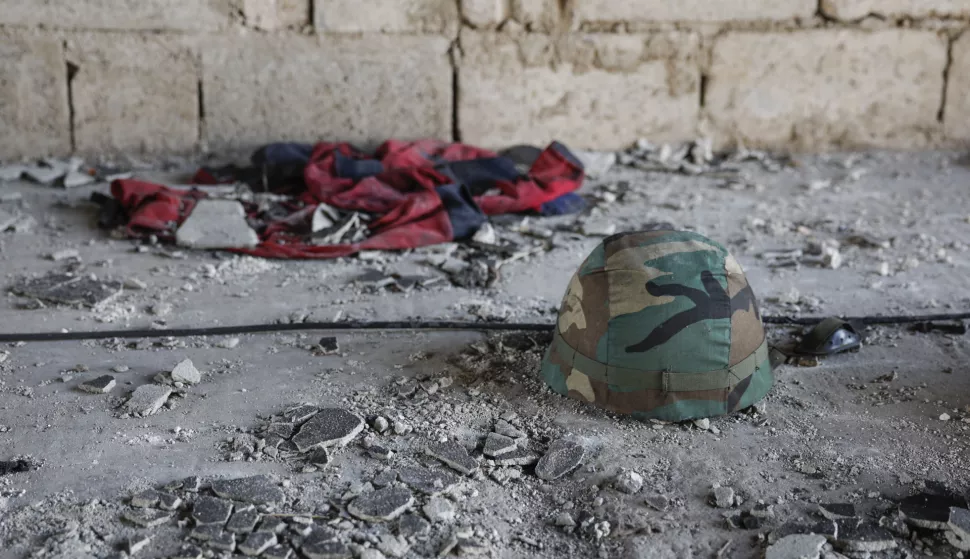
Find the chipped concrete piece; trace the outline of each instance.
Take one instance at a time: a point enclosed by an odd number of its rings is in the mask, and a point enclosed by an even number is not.
[[[148,490],[132,496],[130,501],[131,507],[142,508],[157,508],[161,497],[161,493],[155,490]]]
[[[411,507],[414,501],[413,495],[406,489],[398,487],[389,487],[364,495],[357,498],[348,505],[347,510],[351,515],[359,519],[374,522],[383,522],[393,520],[398,517]]]
[[[71,171],[62,177],[62,185],[66,188],[74,188],[87,185],[94,182],[95,178],[88,174],[80,171]]]
[[[886,529],[874,524],[864,523],[839,524],[838,534],[835,545],[841,549],[849,551],[874,553],[896,548],[897,544],[892,534]]]
[[[947,542],[954,547],[962,551],[970,551],[970,538],[965,538],[952,531],[947,531],[943,533]]]
[[[498,457],[509,453],[515,450],[518,444],[516,440],[501,434],[495,433],[489,433],[486,438],[483,450],[483,454],[488,457]]]
[[[218,524],[211,524],[209,525],[196,525],[190,533],[190,537],[196,540],[205,542],[214,540],[222,536],[224,532],[222,526]]]
[[[819,559],[823,547],[827,541],[825,537],[820,535],[790,535],[779,540],[768,548],[766,552],[765,559]]]
[[[158,506],[161,510],[174,511],[182,504],[182,499],[176,495],[168,493],[159,492],[158,497],[159,497]]]
[[[857,511],[855,505],[848,503],[835,503],[833,504],[819,504],[819,512],[828,519],[835,520],[846,518],[853,518],[858,517]]]
[[[308,559],[350,559],[353,555],[346,545],[337,541],[325,541],[321,542],[316,542],[304,543],[300,550]]]
[[[494,458],[494,462],[499,466],[528,466],[536,464],[539,460],[539,457],[528,449],[519,448],[510,452]]]
[[[159,526],[167,522],[173,518],[173,513],[169,512],[152,509],[133,509],[125,510],[123,517],[130,522],[139,526],[149,528]]]
[[[58,262],[70,259],[80,259],[80,252],[76,249],[63,249],[49,254],[48,258],[53,261]]]
[[[48,167],[33,166],[25,168],[24,175],[31,180],[42,185],[52,185],[58,179],[64,175],[64,171],[61,169],[57,169]]]
[[[583,164],[586,176],[593,178],[598,178],[608,173],[616,163],[617,157],[616,152],[578,151],[575,154]]]
[[[521,439],[527,437],[527,434],[516,428],[510,423],[503,419],[501,419],[496,422],[494,429],[495,432],[514,439]]]
[[[259,242],[258,234],[247,224],[245,211],[241,203],[233,200],[204,199],[198,202],[189,216],[176,231],[176,241],[178,245],[198,249],[249,248],[257,246]]]
[[[408,513],[400,517],[397,524],[398,532],[402,536],[410,538],[425,534],[430,531],[431,524],[416,514]]]
[[[287,545],[276,545],[263,552],[262,557],[265,559],[291,559],[293,556],[293,550]]]
[[[122,282],[112,281],[100,281],[88,275],[77,275],[53,272],[43,276],[35,278],[27,277],[19,279],[10,289],[16,294],[55,303],[71,305],[83,305],[89,307],[96,308],[112,300],[121,293]]]
[[[97,378],[84,382],[79,385],[79,388],[84,391],[96,394],[105,394],[111,391],[116,386],[116,381],[114,377],[110,375],[104,375]]]
[[[585,456],[585,450],[581,445],[562,439],[551,442],[545,455],[541,458],[536,466],[536,476],[546,481],[552,481],[561,478],[581,465]]]
[[[951,507],[948,522],[948,528],[961,538],[966,540],[970,540],[970,510],[965,508]]]
[[[148,546],[153,536],[141,535],[135,536],[129,537],[127,544],[128,552],[131,556],[138,553]]]
[[[735,501],[735,493],[734,488],[722,486],[714,489],[712,493],[712,501],[716,507],[725,509],[734,507]]]
[[[190,359],[185,359],[176,365],[171,372],[171,379],[175,382],[181,382],[192,385],[201,382],[201,374]]]
[[[363,430],[365,423],[361,418],[346,410],[339,408],[326,408],[321,410],[304,424],[296,435],[292,438],[292,442],[296,445],[300,452],[307,452],[316,448],[342,447],[347,444]]]
[[[204,526],[209,525],[222,526],[226,524],[232,513],[233,505],[231,501],[204,496],[202,496],[194,503],[192,511],[192,517],[195,521],[197,525]]]
[[[644,479],[639,473],[632,471],[626,471],[617,476],[613,483],[613,486],[616,490],[626,494],[637,494],[643,487],[644,483]]]
[[[397,558],[404,557],[410,549],[410,545],[405,538],[386,534],[379,537],[377,543],[377,548],[387,556]]]
[[[404,484],[421,493],[433,496],[448,490],[460,481],[459,477],[447,471],[441,470],[433,470],[417,467],[403,467],[397,470],[397,478]]]
[[[212,489],[218,496],[235,501],[257,504],[281,504],[285,498],[283,491],[269,478],[263,475],[258,475],[251,477],[227,480],[217,480],[212,482]]]
[[[245,534],[253,531],[260,519],[260,515],[253,506],[247,509],[241,509],[237,506],[225,527],[226,531],[239,534]]]
[[[203,555],[203,551],[198,547],[190,544],[186,544],[180,548],[176,553],[171,556],[171,559],[201,559]]]
[[[170,387],[154,384],[149,384],[138,387],[134,392],[124,406],[126,412],[136,416],[147,416],[156,413],[165,403],[173,391]]]
[[[965,508],[968,502],[964,499],[952,496],[924,493],[905,498],[900,503],[899,510],[908,524],[918,527],[933,530],[948,530],[949,522],[952,508]]]
[[[11,182],[20,179],[26,168],[22,165],[0,165],[0,182]]]
[[[425,448],[425,453],[439,460],[443,463],[462,474],[467,475],[472,475],[478,468],[478,463],[475,459],[471,457],[463,446],[453,441],[432,443]]]
[[[440,496],[431,497],[428,502],[422,509],[426,517],[432,522],[442,522],[449,523],[455,520],[456,514],[456,509],[454,504],[447,498]]]
[[[271,547],[277,545],[277,537],[273,534],[262,532],[253,532],[248,535],[244,541],[238,544],[237,549],[246,556],[258,556]]]

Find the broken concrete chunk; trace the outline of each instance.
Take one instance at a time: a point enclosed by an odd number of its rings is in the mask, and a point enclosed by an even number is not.
[[[163,510],[172,511],[176,510],[182,504],[182,499],[174,494],[159,492],[158,495],[159,496],[158,507]]]
[[[79,388],[83,391],[96,394],[105,394],[111,391],[116,386],[116,381],[114,377],[110,375],[104,375],[94,379],[84,382],[79,385]]]
[[[339,345],[336,337],[324,337],[319,341],[318,345],[323,355],[333,355],[339,353]]]
[[[123,517],[130,522],[142,527],[155,527],[164,524],[173,518],[173,514],[169,512],[152,509],[141,509],[133,508],[125,511]]]
[[[53,272],[38,278],[25,277],[18,280],[9,288],[16,294],[55,303],[70,305],[83,305],[89,307],[99,307],[119,295],[122,291],[122,283],[115,281],[100,281],[90,275],[79,275]]]
[[[220,531],[219,533],[208,540],[208,546],[214,549],[231,552],[235,551],[236,547],[236,537],[233,533]],[[216,527],[198,527],[201,528],[218,528]]]
[[[342,447],[349,443],[353,438],[363,430],[365,423],[361,418],[346,410],[338,408],[322,409],[302,426],[299,431],[292,439],[300,452],[307,452],[316,448]]]
[[[24,174],[26,167],[22,165],[2,165],[0,168],[0,182],[9,182],[17,180]]]
[[[405,538],[386,534],[379,537],[376,546],[382,553],[389,557],[399,558],[404,556],[410,550],[410,545]]]
[[[497,433],[514,439],[520,439],[526,437],[527,434],[516,428],[510,423],[503,419],[501,419],[495,423],[494,431]]]
[[[174,382],[181,382],[192,385],[201,382],[201,374],[190,359],[185,359],[176,365],[171,372],[171,377]]]
[[[48,258],[53,261],[58,262],[70,259],[79,259],[80,257],[79,251],[76,249],[64,249],[62,250],[53,252],[48,255]]]
[[[616,233],[617,228],[616,224],[604,219],[597,220],[593,219],[588,219],[581,225],[581,233],[587,236],[607,237]]]
[[[583,165],[586,176],[593,178],[597,178],[602,176],[609,172],[616,163],[617,155],[615,152],[584,151],[577,151],[575,154]]]
[[[287,420],[299,425],[307,421],[320,411],[318,407],[306,404],[302,404],[286,410],[283,414],[283,417]]]
[[[166,386],[154,384],[149,384],[138,387],[134,392],[124,406],[124,410],[132,415],[143,417],[151,415],[157,412],[165,403],[171,394],[173,390]]]
[[[628,494],[636,494],[641,490],[644,484],[644,478],[636,472],[632,471],[626,471],[617,476],[613,483],[613,487],[618,491]]]
[[[562,439],[551,442],[546,453],[538,462],[535,472],[538,477],[546,481],[553,481],[562,477],[581,465],[585,455],[584,448],[578,444]]]
[[[271,517],[264,517],[257,530],[258,531],[278,534],[284,532],[288,526],[286,524],[281,518],[269,516]]]
[[[948,528],[962,539],[970,540],[970,510],[963,508],[951,507],[948,522]]]
[[[789,522],[777,528],[769,534],[768,539],[769,543],[773,543],[785,537],[793,535],[820,535],[834,539],[838,534],[838,526],[834,521],[827,520],[813,524],[804,524],[793,522]]]
[[[212,481],[212,489],[219,496],[226,499],[255,504],[281,504],[285,498],[283,491],[270,479],[262,474],[250,477],[227,480]]]
[[[425,453],[439,460],[453,469],[465,475],[472,475],[478,468],[478,462],[468,454],[465,448],[461,445],[452,441],[432,443],[425,448]]]
[[[336,541],[329,541],[327,542],[322,542],[304,543],[300,550],[308,559],[349,559],[353,556],[349,548],[343,543]]]
[[[431,470],[423,468],[413,467],[401,467],[397,472],[397,477],[401,482],[415,490],[427,495],[433,496],[449,489],[460,481],[459,477],[449,472],[441,470]]]
[[[406,489],[398,487],[388,487],[369,494],[358,497],[348,505],[347,510],[351,515],[359,519],[374,522],[381,522],[393,520],[398,517],[411,507],[414,501],[413,495]]]
[[[536,464],[539,460],[539,457],[527,449],[519,448],[515,450],[494,458],[495,464],[499,466],[528,466]]]
[[[276,545],[263,552],[262,557],[265,559],[290,559],[293,555],[293,550],[288,546],[280,545]]]
[[[63,176],[61,183],[65,188],[75,188],[93,183],[97,179],[89,174],[78,171],[71,171]]]
[[[151,536],[141,535],[129,537],[127,544],[128,552],[131,555],[137,554],[146,547],[147,547],[152,538]]]
[[[933,530],[948,530],[951,508],[967,508],[967,500],[955,495],[924,493],[905,498],[900,504],[900,512],[909,524],[918,527]]]
[[[192,517],[198,526],[211,525],[222,526],[226,524],[232,512],[233,506],[232,502],[221,499],[204,496],[198,499],[193,506]]]
[[[408,513],[400,517],[397,524],[398,535],[408,538],[415,537],[428,533],[431,527],[430,523],[416,514]]]
[[[517,447],[517,441],[507,436],[496,433],[489,433],[486,439],[483,450],[483,454],[488,457],[497,457],[514,451]]]
[[[874,524],[866,523],[861,523],[857,525],[852,524],[846,525],[840,524],[835,544],[839,549],[858,552],[879,552],[894,549],[897,545],[891,533],[886,529]]]
[[[832,504],[819,504],[820,513],[828,519],[835,520],[846,518],[853,518],[858,517],[855,505],[846,503],[836,503]]]
[[[201,559],[203,555],[203,550],[194,545],[186,544],[181,547],[170,559]]]
[[[714,489],[711,498],[712,502],[716,507],[725,509],[733,507],[735,503],[735,492],[733,488],[722,486]]]
[[[970,551],[970,538],[965,538],[952,531],[948,531],[943,534],[947,542],[954,547],[962,551]]]
[[[195,526],[190,534],[190,537],[196,540],[205,542],[210,541],[222,536],[223,532],[222,526],[217,524],[213,524],[209,525],[199,525]]]
[[[161,497],[161,493],[155,490],[148,490],[132,496],[130,503],[132,507],[141,508],[157,508]]]
[[[791,535],[782,538],[768,548],[766,552],[765,559],[819,559],[823,547],[827,541],[825,537],[820,535]]]
[[[456,514],[456,509],[454,504],[449,500],[441,496],[436,496],[431,498],[428,502],[422,509],[426,517],[432,522],[442,522],[449,523],[455,520]]]
[[[253,532],[248,535],[245,540],[238,544],[237,549],[245,555],[252,556],[258,556],[271,547],[277,545],[277,540],[276,535],[264,532]]]
[[[23,168],[23,173],[31,180],[40,184],[47,185],[52,185],[55,181],[66,173],[65,169],[35,166]]]
[[[225,529],[230,532],[240,534],[252,532],[255,528],[260,518],[260,515],[253,506],[247,509],[239,509],[238,506],[226,525]]]
[[[258,234],[247,223],[245,211],[241,203],[234,200],[203,199],[198,201],[189,216],[176,231],[176,243],[181,246],[200,249],[252,248],[259,244]]]

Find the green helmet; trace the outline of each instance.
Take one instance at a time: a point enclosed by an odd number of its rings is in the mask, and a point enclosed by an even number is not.
[[[612,235],[594,249],[571,280],[560,309],[554,337],[541,367],[544,381],[556,392],[639,418],[678,421],[727,414],[750,406],[765,396],[774,383],[766,338],[755,296],[737,260],[720,244],[696,233],[666,230]]]

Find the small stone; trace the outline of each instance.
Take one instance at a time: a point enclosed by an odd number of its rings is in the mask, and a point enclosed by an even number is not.
[[[963,508],[951,507],[948,522],[948,528],[961,538],[966,540],[970,540],[970,510]]]
[[[440,443],[431,443],[425,449],[425,453],[439,460],[453,469],[465,475],[471,475],[478,470],[478,462],[473,458],[469,456],[465,448],[461,445],[452,441]]]
[[[734,488],[723,486],[715,488],[712,495],[712,501],[716,507],[726,509],[734,506],[735,496]]]
[[[185,359],[176,365],[174,369],[171,372],[171,377],[174,382],[182,382],[191,385],[201,383],[201,374],[190,359]]]
[[[537,455],[526,449],[519,448],[494,459],[496,465],[505,467],[516,466],[528,466],[536,464],[540,459]]]
[[[572,515],[567,512],[563,511],[563,512],[558,513],[553,521],[553,525],[560,527],[576,527],[576,522]]]
[[[398,487],[389,487],[364,495],[357,498],[348,505],[347,510],[351,515],[359,519],[374,522],[383,522],[393,520],[398,517],[411,507],[414,501],[413,495],[408,490]]]
[[[431,470],[423,468],[411,467],[401,467],[397,472],[398,479],[406,485],[417,491],[430,496],[436,495],[449,489],[460,481],[459,477],[447,471],[437,470]]]
[[[382,416],[377,416],[372,422],[372,428],[379,433],[384,433],[390,428],[390,424],[386,418]]]
[[[367,450],[369,455],[374,458],[381,460],[389,460],[396,454],[388,448],[381,445],[371,445]]]
[[[80,257],[79,251],[75,249],[66,249],[54,252],[49,255],[49,259],[57,262],[70,259],[79,259]]]
[[[873,553],[893,549],[897,547],[895,540],[890,532],[884,528],[873,524],[848,522],[850,523],[840,523],[835,544],[841,549],[849,551]]]
[[[669,509],[670,503],[668,498],[662,495],[651,495],[644,498],[645,503],[652,508],[660,512],[665,512]]]
[[[189,216],[176,231],[176,243],[181,246],[200,249],[250,248],[259,245],[259,236],[247,223],[245,211],[241,203],[234,200],[204,199],[196,203]]]
[[[223,349],[233,349],[239,346],[241,342],[240,338],[232,337],[219,341],[216,346]]]
[[[819,559],[823,547],[826,543],[826,537],[819,535],[790,535],[779,540],[768,548],[766,552],[765,559]]]
[[[79,385],[80,389],[86,392],[97,394],[105,394],[111,391],[116,386],[116,381],[114,377],[110,375],[104,375],[94,379],[84,382]]]
[[[517,448],[517,441],[507,436],[496,433],[489,433],[484,444],[483,454],[488,457],[497,457],[513,451]]]
[[[617,229],[616,223],[605,219],[597,220],[593,219],[589,219],[584,221],[581,227],[582,234],[588,236],[607,237],[613,235]]]
[[[217,495],[226,499],[259,505],[266,504],[281,504],[285,498],[283,491],[270,479],[263,475],[251,476],[251,477],[228,480],[218,480],[212,482],[212,489]]]
[[[285,531],[287,527],[286,522],[277,517],[268,516],[270,517],[264,517],[257,530],[259,532],[263,532],[279,534]]]
[[[422,509],[426,517],[432,522],[442,522],[449,523],[455,520],[456,514],[456,510],[454,504],[449,500],[441,496],[437,496],[431,498],[428,502]]]
[[[190,544],[186,544],[181,547],[178,550],[175,554],[171,556],[171,559],[201,559],[203,555],[203,550],[196,546]]]
[[[693,421],[694,426],[702,430],[706,431],[710,430],[711,426],[710,419],[706,418],[698,419]]]
[[[401,516],[397,524],[398,535],[409,538],[423,535],[429,532],[431,527],[430,523],[416,514],[408,513]]]
[[[282,545],[276,545],[263,552],[262,557],[265,559],[289,559],[293,556],[293,551],[290,547]]]
[[[0,182],[11,182],[20,179],[25,171],[25,167],[22,165],[2,165],[0,168]]]
[[[626,494],[636,494],[641,490],[644,484],[644,478],[636,472],[632,471],[625,471],[616,477],[613,483],[613,486],[616,490]]]
[[[515,439],[521,439],[526,437],[526,434],[520,430],[516,428],[510,423],[504,419],[496,422],[494,429],[496,433]]]
[[[139,416],[148,416],[157,412],[168,399],[172,392],[172,389],[166,386],[154,384],[149,384],[138,387],[134,392],[124,406],[124,410],[132,415]]]
[[[195,521],[197,525],[216,525],[221,527],[226,524],[232,512],[233,507],[232,502],[221,499],[204,496],[198,499],[193,506],[192,517]]]
[[[173,518],[173,513],[151,509],[139,509],[135,508],[126,510],[123,517],[130,522],[139,526],[149,528],[159,526],[166,523]]]
[[[131,506],[138,508],[157,508],[160,499],[161,493],[155,490],[147,490],[132,496],[130,502]]]
[[[208,540],[208,546],[215,549],[231,552],[235,551],[236,547],[236,536],[229,532],[220,531]],[[214,526],[209,526],[205,527],[197,527],[196,530],[203,528],[219,528]]]
[[[190,492],[197,493],[201,488],[202,483],[200,478],[197,476],[191,476],[181,480],[179,488],[185,491]]]
[[[317,448],[343,447],[364,429],[364,420],[344,409],[336,408],[322,409],[302,426],[297,434],[291,439],[301,453]]]
[[[159,492],[159,500],[158,507],[163,510],[172,511],[176,510],[182,504],[182,499],[176,495],[169,493]]]
[[[238,544],[237,549],[245,555],[252,556],[258,556],[268,549],[278,544],[276,535],[264,532],[253,532],[248,535],[244,541]]]
[[[486,222],[480,227],[472,237],[472,241],[476,243],[488,245],[494,245],[498,243],[498,237],[495,228],[490,223]]]
[[[324,337],[319,341],[318,345],[321,351],[325,355],[331,355],[335,354],[339,352],[339,345],[336,337]]]
[[[377,544],[377,548],[383,553],[388,556],[397,558],[402,557],[409,551],[410,546],[404,538],[398,536],[394,536],[386,534],[379,537]]]
[[[307,454],[307,463],[317,467],[318,468],[322,468],[330,464],[332,459],[328,450],[324,448],[319,448]]]
[[[112,372],[119,373],[124,373],[129,371],[131,369],[126,365],[117,365],[112,368]]]
[[[414,429],[409,425],[402,421],[395,421],[393,425],[393,430],[395,434],[400,435],[405,435],[411,433]]]
[[[352,556],[350,549],[343,543],[336,541],[321,542],[305,543],[301,548],[301,552],[309,559],[350,559]]]
[[[231,516],[226,526],[226,530],[233,533],[242,534],[252,532],[255,528],[260,519],[260,515],[253,506],[247,509],[239,509],[238,506],[236,510]]]
[[[151,542],[152,536],[140,535],[138,536],[129,537],[127,544],[129,554],[133,555],[139,552],[147,546]]]
[[[224,532],[220,524],[212,524],[210,525],[196,525],[190,534],[190,537],[196,540],[206,542],[214,540],[221,537]]]
[[[944,413],[939,416],[939,420],[942,421],[949,421],[951,418],[950,414]]]
[[[396,481],[398,477],[398,472],[395,470],[384,470],[374,477],[371,483],[376,487],[379,488],[385,487]]]
[[[541,479],[547,481],[553,481],[559,479],[580,466],[585,456],[585,451],[583,447],[573,442],[562,439],[558,439],[550,444],[546,453],[539,461],[535,470],[536,475]]]

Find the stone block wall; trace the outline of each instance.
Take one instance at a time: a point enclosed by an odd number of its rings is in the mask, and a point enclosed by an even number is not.
[[[578,148],[619,149],[642,137],[669,142],[710,136],[720,148],[738,145],[805,151],[876,148],[915,149],[970,146],[970,0],[0,0],[0,159],[68,154],[183,153],[252,147],[275,140],[349,140],[366,146],[389,137],[457,139],[490,147],[561,140]]]

